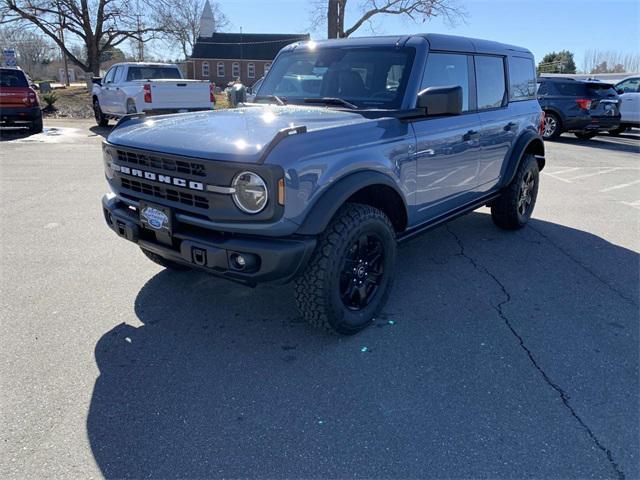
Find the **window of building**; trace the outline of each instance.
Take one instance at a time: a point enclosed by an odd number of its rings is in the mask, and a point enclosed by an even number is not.
[[[248,78],[255,78],[255,64],[253,63],[249,63],[247,67],[247,70]]]
[[[266,75],[271,67],[271,63],[266,63],[264,66],[264,75]]]
[[[462,111],[469,111],[469,60],[467,55],[459,54],[430,53],[427,59],[421,87],[421,90],[428,87],[447,86],[461,86],[463,91],[463,102]]]
[[[203,62],[202,65],[202,76],[205,77],[209,77],[209,63],[207,62]]]
[[[476,55],[475,60],[477,91],[477,100],[478,110],[497,108],[503,106],[506,102],[505,72],[504,65],[504,61],[502,57]]]
[[[240,77],[240,65],[238,62],[234,62],[232,65],[232,77],[235,79],[239,77]]]
[[[509,92],[511,101],[517,101],[535,99],[536,81],[536,76],[535,67],[532,59],[521,57],[509,57],[509,73],[510,85]]]
[[[225,75],[225,66],[224,62],[218,62],[217,65],[217,76],[220,77],[224,77]]]

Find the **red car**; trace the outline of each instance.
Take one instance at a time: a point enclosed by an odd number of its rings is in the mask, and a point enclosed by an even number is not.
[[[0,125],[5,126],[28,126],[31,132],[36,133],[42,132],[43,128],[43,123],[42,112],[37,94],[34,89],[30,87],[29,81],[23,71],[18,68],[0,68]]]

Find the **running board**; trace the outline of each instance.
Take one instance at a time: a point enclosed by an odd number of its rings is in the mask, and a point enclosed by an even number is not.
[[[496,198],[500,196],[500,192],[494,192],[473,202],[462,206],[452,211],[430,220],[408,230],[397,236],[398,243],[404,242],[414,237],[439,226],[485,205]]]

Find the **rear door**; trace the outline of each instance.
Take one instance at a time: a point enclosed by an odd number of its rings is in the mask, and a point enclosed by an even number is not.
[[[113,113],[117,115],[126,115],[126,105],[127,97],[124,88],[124,82],[126,79],[127,66],[117,66],[114,74],[113,81],[111,85],[110,96],[112,103]]]
[[[622,122],[634,124],[640,124],[640,77],[635,77],[623,81],[616,85],[616,88],[620,96],[621,102],[620,112],[622,117]]]
[[[461,86],[463,90],[463,114],[454,116],[434,117],[421,118],[412,122],[416,138],[416,150],[414,154],[417,172],[416,185],[416,200],[419,220],[422,221],[445,212],[451,208],[466,202],[459,198],[468,194],[470,202],[473,198],[473,192],[477,184],[479,142],[478,117],[474,111],[473,58],[466,54],[439,52],[429,52],[420,90],[434,86]]]
[[[29,84],[23,72],[16,69],[1,68],[0,71],[0,108],[11,108],[26,107],[28,103]]]
[[[478,184],[484,192],[488,190],[497,183],[506,157],[520,127],[518,120],[508,106],[508,97],[506,85],[506,58],[502,56],[482,55],[475,55],[474,58],[477,98],[477,105],[479,121],[480,141]]]
[[[104,76],[101,87],[99,100],[101,108],[104,113],[113,114],[115,113],[115,93],[114,78],[116,70],[116,67],[111,67]]]

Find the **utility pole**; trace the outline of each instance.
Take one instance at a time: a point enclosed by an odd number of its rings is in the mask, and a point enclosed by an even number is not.
[[[139,4],[139,0],[136,0],[136,18],[138,34],[138,61],[140,62],[144,61],[144,43],[141,36],[140,32],[142,28],[140,11]]]
[[[61,10],[59,0],[56,3],[58,9],[59,23],[59,36],[61,44],[64,45],[64,32],[63,34],[64,26],[64,21]],[[63,61],[64,71],[64,81],[66,87],[70,86],[68,70],[67,56],[63,48],[61,46],[61,52]]]

